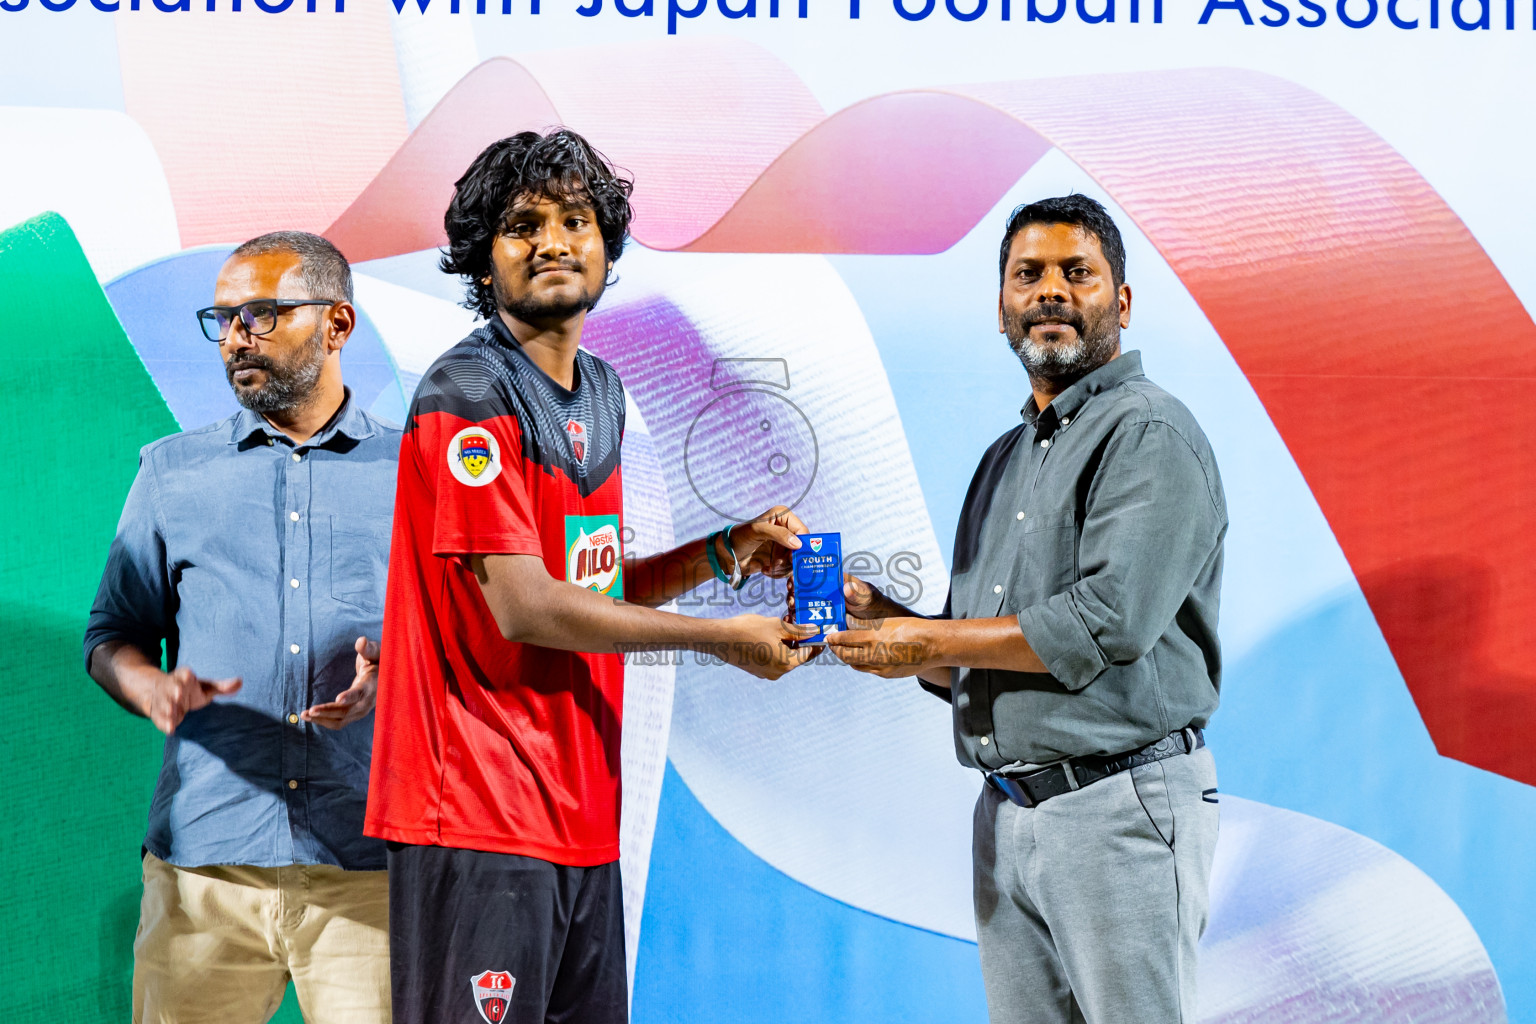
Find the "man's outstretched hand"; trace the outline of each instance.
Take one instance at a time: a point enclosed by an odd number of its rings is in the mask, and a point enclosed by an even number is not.
[[[367,716],[375,707],[380,644],[360,635],[354,643],[356,673],[352,685],[330,702],[315,705],[300,714],[302,720],[333,730],[340,729]]]
[[[889,617],[909,616],[914,613],[892,601],[873,585],[848,573],[844,573],[845,622],[848,629],[878,628],[880,621]]]
[[[871,584],[849,573],[844,573],[845,627],[850,630],[877,629],[883,619],[895,617],[917,617],[916,613],[892,600]],[[794,622],[796,603],[792,578],[787,588],[785,620]]]
[[[217,696],[232,694],[240,689],[242,682],[238,677],[219,680],[202,679],[189,667],[181,666],[168,673],[153,670],[156,677],[144,713],[162,733],[169,735],[181,724],[187,714],[207,706]]]
[[[871,628],[840,630],[828,629],[825,635],[827,647],[837,658],[856,670],[888,678],[898,678],[918,675],[932,668],[933,648],[929,620],[921,618],[893,617],[878,620]]]
[[[798,536],[810,532],[801,520],[786,506],[776,505],[753,520],[731,527],[731,553],[740,565],[743,577],[756,572],[780,579],[789,574],[791,552],[801,546]]]
[[[795,648],[788,644],[816,635],[820,627],[798,625],[780,618],[745,613],[730,620],[735,627],[733,640],[711,650],[717,657],[759,678],[777,680],[790,671],[815,658],[821,652],[818,646]]]
[[[935,649],[932,622],[893,600],[867,581],[844,573],[845,630],[829,629],[825,635],[827,649],[837,658],[856,670],[886,678],[909,677],[932,672]],[[793,618],[794,598],[791,586],[788,618]]]

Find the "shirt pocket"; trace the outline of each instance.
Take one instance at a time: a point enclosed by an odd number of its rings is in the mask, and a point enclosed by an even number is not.
[[[330,594],[333,599],[351,604],[371,613],[381,613],[383,609],[392,516],[360,514],[335,514],[330,516]]]
[[[1076,513],[1072,508],[1059,510],[1028,513],[1023,523],[1010,591],[1011,603],[1017,610],[1068,590],[1078,579]]]

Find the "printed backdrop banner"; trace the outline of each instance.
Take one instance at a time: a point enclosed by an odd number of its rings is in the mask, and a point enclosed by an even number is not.
[[[1536,323],[1536,211],[1522,101],[1536,91],[1536,0],[295,0],[4,0],[0,12],[0,446],[8,467],[0,531],[8,788],[0,1020],[122,1020],[128,1012],[140,842],[162,744],[151,725],[120,710],[84,675],[78,641],[140,444],[234,410],[217,354],[192,320],[232,245],[280,227],[325,232],[354,262],[361,322],[342,359],[348,385],[375,414],[400,421],[424,369],[475,325],[458,282],[435,268],[452,184],[483,145],[516,131],[570,125],[635,177],[633,240],[587,330],[586,346],[618,367],[630,396],[625,456],[630,551],[661,550],[782,501],[818,530],[840,531],[850,567],[923,612],[942,607],[959,504],[981,451],[1016,421],[1028,380],[996,329],[998,240],[1015,204],[1077,190],[1105,203],[1124,231],[1135,316],[1123,342],[1201,420],[1221,463],[1231,519],[1222,603],[1223,703],[1208,731],[1225,795],[1200,976],[1202,1022],[1536,1022],[1536,743]],[[981,780],[954,761],[948,708],[904,681],[877,681],[820,661],[772,685],[682,656],[628,666],[621,860],[635,1022],[977,1022],[986,1020],[970,902],[970,814]],[[776,609],[784,592],[759,582],[737,593],[707,588],[677,606],[706,617]],[[300,1019],[292,993],[277,1019]]]

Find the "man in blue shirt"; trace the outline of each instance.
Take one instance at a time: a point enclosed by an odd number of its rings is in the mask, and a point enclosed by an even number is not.
[[[389,1020],[388,923],[384,844],[362,834],[373,730],[372,715],[400,432],[363,412],[343,385],[339,355],[356,323],[350,268],[339,251],[318,235],[282,231],[255,239],[236,249],[219,273],[213,306],[197,312],[206,337],[218,342],[228,380],[244,409],[223,422],[161,439],[144,448],[92,610],[84,645],[88,672],[122,706],[153,721],[168,736],[145,839],[143,901],[135,946],[134,1021],[265,1022],[277,1008],[290,978],[309,1022],[376,1022]]]

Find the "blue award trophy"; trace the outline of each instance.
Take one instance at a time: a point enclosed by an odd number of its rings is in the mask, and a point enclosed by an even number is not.
[[[819,625],[823,631],[799,642],[803,644],[824,644],[826,627],[846,629],[840,533],[801,534],[802,546],[790,554],[795,601],[795,620],[797,624]]]

